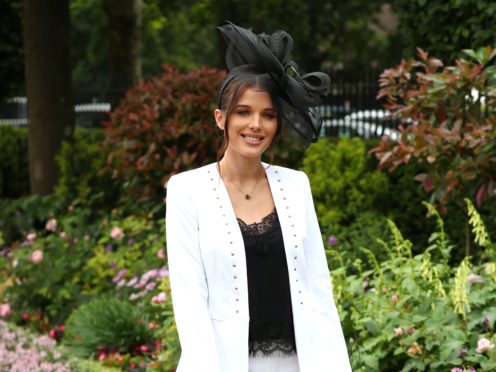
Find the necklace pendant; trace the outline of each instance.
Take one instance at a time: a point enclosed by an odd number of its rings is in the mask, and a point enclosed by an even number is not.
[[[245,198],[246,200],[250,200],[251,198],[252,197],[248,194],[245,194]]]

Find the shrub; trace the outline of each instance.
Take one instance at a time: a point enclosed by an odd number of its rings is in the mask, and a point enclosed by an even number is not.
[[[106,136],[105,145],[109,154],[105,170],[111,173],[115,180],[123,185],[124,197],[139,197],[141,201],[150,200],[161,203],[164,196],[163,185],[173,174],[205,164],[215,159],[221,138],[216,132],[213,116],[217,91],[225,75],[222,71],[204,67],[184,74],[167,64],[163,69],[163,73],[129,90],[121,103],[111,115],[110,121],[106,125]]]
[[[0,198],[16,198],[28,194],[30,189],[29,182],[28,149],[27,132],[25,128],[20,129],[7,126],[0,126]]]
[[[412,243],[404,238],[393,222],[389,222],[391,237],[388,241],[379,241],[389,258],[379,262],[371,251],[367,252],[372,268],[365,271],[357,261],[355,270],[359,273],[349,275],[349,268],[339,264],[340,251],[335,250],[331,255],[337,259],[332,272],[334,292],[351,354],[353,371],[406,371],[415,370],[444,371],[450,369],[454,371],[465,369],[492,370],[496,369],[496,350],[488,347],[496,342],[495,322],[496,316],[496,267],[494,261],[496,245],[490,241],[483,222],[471,204],[467,200],[471,223],[476,242],[484,252],[485,258],[481,262],[473,263],[467,258],[456,267],[449,266],[449,258],[452,247],[444,228],[444,223],[433,206],[426,204],[429,211],[437,217],[438,231],[431,235],[430,244],[421,254],[414,256],[412,252]]]
[[[388,235],[386,227],[387,225],[387,218],[376,211],[372,210],[366,210],[357,215],[356,219],[350,224],[346,226],[336,225],[331,229],[326,239],[327,245],[333,248],[328,251],[328,261],[332,261],[334,252],[339,251],[342,265],[351,269],[356,268],[357,262],[368,264],[368,255],[367,250],[373,251],[379,261],[387,258],[387,254],[377,246],[377,239],[386,239]]]
[[[40,313],[50,321],[59,324],[64,322],[71,310],[84,300],[81,290],[89,278],[82,275],[82,270],[87,261],[92,255],[92,248],[98,238],[103,233],[99,221],[93,221],[93,224],[86,223],[86,216],[89,212],[83,209],[75,209],[60,218],[49,210],[43,221],[43,226],[36,229],[31,227],[23,231],[19,240],[12,243],[8,248],[8,263],[6,267],[6,271],[9,278],[5,294],[12,304],[15,311],[15,318],[18,322],[22,322],[21,313]]]
[[[460,59],[456,61],[456,66],[444,67],[442,62],[420,49],[418,51],[418,59],[405,61],[395,68],[384,71],[380,80],[382,87],[377,97],[387,97],[386,107],[401,118],[404,126],[397,144],[391,145],[387,137],[383,139],[378,147],[372,150],[380,160],[379,168],[393,169],[412,160],[426,165],[426,171],[415,178],[421,182],[425,191],[431,194],[431,201],[438,203],[442,211],[446,210],[445,206],[448,200],[453,200],[462,206],[464,197],[469,197],[475,200],[479,208],[487,198],[496,196],[496,125],[496,80],[494,76],[496,68],[493,63],[496,53],[493,48],[482,48],[476,52],[469,50],[464,51],[469,60]]]
[[[43,229],[46,222],[53,214],[59,214],[63,209],[61,204],[57,197],[53,195],[47,196],[30,195],[12,200],[4,200],[0,199],[0,230],[2,233],[5,245],[7,246],[18,240],[24,239],[27,234],[30,230],[34,230]]]
[[[162,269],[166,262],[164,254],[165,244],[165,228],[163,220],[155,221],[134,216],[123,218],[116,217],[104,221],[105,227],[92,248],[92,256],[87,260],[82,268],[82,275],[87,278],[82,287],[83,293],[90,295],[100,294],[116,290],[116,285],[123,280],[128,284],[129,279],[140,276],[153,269],[157,270],[154,275],[150,274],[146,275],[146,283],[134,289],[143,289],[148,282],[154,281],[158,276],[158,271]],[[132,291],[126,295],[131,296]]]
[[[337,224],[342,225],[348,225],[353,222],[360,213],[373,208],[381,193],[387,193],[388,184],[386,175],[376,172],[370,171],[367,165],[367,158],[366,149],[363,141],[357,138],[350,139],[344,138],[333,144],[328,139],[323,139],[309,147],[305,154],[302,168],[309,177],[312,186],[312,190],[319,222],[324,229],[328,229]]]
[[[114,184],[109,174],[98,174],[105,164],[107,155],[103,150],[103,141],[105,137],[103,130],[97,129],[85,129],[77,128],[75,134],[73,143],[64,142],[56,159],[59,171],[59,178],[54,193],[63,205],[82,206],[89,209],[102,211],[104,209],[109,210],[115,205],[119,195],[119,185]]]
[[[75,356],[87,358],[92,357],[97,357],[103,360],[111,353],[128,354],[139,356],[151,354],[157,348],[153,332],[149,325],[147,317],[138,308],[127,302],[109,297],[92,299],[89,303],[82,305],[71,314],[67,322],[64,342]]]
[[[165,236],[163,220],[155,221],[151,219],[131,216],[124,218],[116,213],[91,221],[87,218],[92,213],[85,208],[70,208],[69,212],[61,217],[51,213],[47,215],[42,227],[37,229],[29,225],[22,233],[19,240],[6,247],[6,258],[2,260],[4,267],[1,273],[5,275],[4,295],[13,306],[16,321],[22,322],[21,313],[40,313],[51,323],[62,324],[71,311],[90,297],[116,291],[115,284],[111,281],[122,269],[129,270],[128,276],[142,274],[155,268],[160,270],[166,263],[163,251],[165,247]],[[161,248],[163,254],[157,254]]]

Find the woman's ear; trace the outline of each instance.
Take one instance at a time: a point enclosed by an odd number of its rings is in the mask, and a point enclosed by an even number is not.
[[[223,131],[224,131],[225,124],[225,120],[223,112],[219,109],[217,109],[214,111],[214,115],[217,126]]]

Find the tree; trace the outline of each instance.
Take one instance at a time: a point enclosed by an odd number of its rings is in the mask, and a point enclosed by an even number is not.
[[[141,25],[143,4],[141,0],[103,0],[103,8],[107,18],[109,38],[110,76],[110,84],[108,94],[109,100],[113,107],[117,105],[127,89],[138,83],[141,78],[141,61],[140,54],[141,34],[140,29]]]
[[[227,19],[244,27],[252,27],[255,32],[273,32],[279,29],[287,30],[294,39],[293,58],[307,71],[337,67],[359,72],[370,67],[390,66],[401,58],[401,45],[394,30],[394,22],[389,26],[381,18],[384,13],[383,0],[351,0],[347,1],[329,0],[263,0],[243,1],[221,0],[146,0],[142,8],[141,46],[142,75],[146,79],[159,73],[161,64],[172,64],[184,71],[203,65],[225,68],[224,53],[225,44],[215,28]],[[98,0],[71,0],[71,13],[73,24],[74,83],[77,92],[88,91],[99,92],[104,91],[113,68],[109,68],[107,63],[110,46],[101,35],[107,33],[106,17]]]
[[[481,47],[496,45],[496,34],[494,30],[494,21],[496,14],[496,2],[492,1],[470,0],[399,0],[392,2],[393,8],[399,19],[399,34],[404,41],[404,58],[414,56],[416,47],[420,47],[435,55],[448,63],[453,63],[459,52],[463,49],[477,49]]]
[[[245,27],[253,27],[254,31],[258,33],[263,31],[267,33],[282,29],[291,34],[294,40],[293,58],[307,70],[314,70],[329,67],[342,67],[358,69],[371,66],[383,66],[386,60],[390,61],[399,56],[398,48],[392,50],[389,48],[391,39],[390,32],[381,28],[381,23],[378,17],[384,1],[380,0],[372,0],[368,1],[356,0],[341,1],[335,0],[255,0],[248,2],[221,0],[204,0],[205,4],[203,9],[207,22],[216,25],[223,23],[226,19]]]
[[[72,70],[72,81],[76,100],[85,102],[89,102],[93,99],[98,99],[103,100],[109,85],[109,67],[108,38],[101,36],[108,34],[107,29],[106,18],[100,0],[70,0],[71,27],[71,60],[73,65]]]
[[[0,40],[2,40],[0,47],[0,80],[2,83],[0,86],[0,99],[21,94],[24,78],[23,73],[24,67],[23,63],[22,42],[22,24],[21,17],[22,9],[20,0],[13,0],[9,1],[3,0],[0,3]]]
[[[34,0],[23,0],[23,17],[25,56],[26,88],[28,101],[29,136],[29,160],[31,193],[45,195],[51,193],[57,179],[57,169],[55,157],[59,150],[63,140],[72,141],[74,126],[74,118],[71,83],[70,40],[70,25],[69,0],[48,0],[43,2]]]

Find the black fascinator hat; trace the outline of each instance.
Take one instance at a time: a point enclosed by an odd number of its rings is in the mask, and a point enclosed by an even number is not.
[[[254,65],[269,75],[276,87],[279,100],[278,105],[282,111],[281,116],[283,120],[288,122],[297,133],[307,141],[317,142],[322,122],[316,106],[320,103],[321,97],[326,96],[330,81],[329,75],[321,72],[316,72],[300,75],[296,63],[289,58],[293,45],[293,40],[287,32],[280,30],[270,35],[263,33],[257,35],[251,31],[235,25],[228,21],[226,24],[218,27],[227,44],[226,63],[229,71],[238,66],[247,65]],[[218,102],[220,102],[224,88],[237,76],[236,69],[228,75],[220,90]]]

